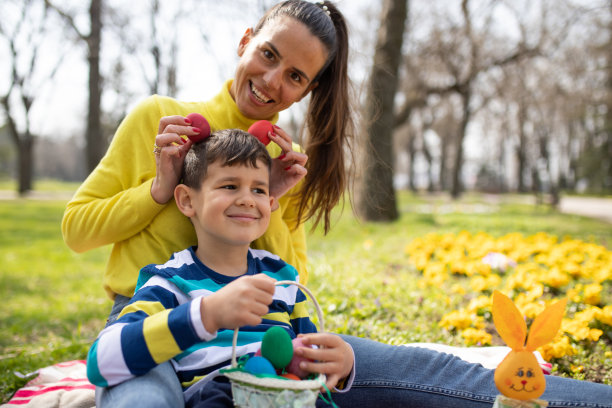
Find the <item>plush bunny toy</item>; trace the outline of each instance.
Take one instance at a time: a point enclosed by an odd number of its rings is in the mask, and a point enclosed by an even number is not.
[[[527,336],[527,324],[511,299],[496,290],[493,294],[492,310],[493,320],[498,333],[511,349],[508,354],[495,370],[494,379],[496,386],[503,396],[498,396],[493,407],[546,407],[548,402],[536,399],[544,393],[546,380],[538,362],[533,353],[537,348],[553,340],[560,327],[567,299],[559,301],[548,307],[533,320],[528,338]]]

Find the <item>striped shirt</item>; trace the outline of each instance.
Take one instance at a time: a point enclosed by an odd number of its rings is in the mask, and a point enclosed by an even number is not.
[[[197,257],[193,247],[174,254],[169,261],[162,265],[149,265],[141,269],[135,293],[129,304],[121,312],[118,319],[102,331],[90,349],[87,360],[87,376],[93,384],[104,387],[117,384],[139,375],[143,375],[160,363],[171,360],[185,391],[190,394],[200,386],[189,388],[201,380],[199,386],[216,375],[218,370],[229,365],[231,358],[233,330],[222,329],[215,333],[208,333],[203,326],[200,313],[201,298],[217,291],[237,278],[219,274],[204,265]],[[311,333],[317,330],[308,317],[306,297],[296,285],[277,286],[268,312],[259,325],[240,327],[236,351],[237,356],[254,353],[260,348],[262,338],[266,330],[273,326],[283,326],[293,339],[299,333]],[[298,271],[275,255],[263,250],[249,249],[247,257],[248,269],[246,275],[265,274],[278,281],[282,280],[299,281]]]

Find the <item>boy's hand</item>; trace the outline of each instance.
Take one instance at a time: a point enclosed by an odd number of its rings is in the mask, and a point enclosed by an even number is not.
[[[311,362],[305,361],[300,364],[300,368],[313,373],[324,373],[327,377],[326,386],[331,390],[337,385],[339,381],[349,375],[354,365],[354,356],[351,347],[338,336],[330,333],[313,333],[311,334],[299,335],[305,345],[317,345],[319,349],[314,349],[306,347],[300,347],[293,352],[313,361]]]
[[[269,307],[273,300],[273,295],[275,290],[274,279],[262,274],[258,274],[254,276],[244,276],[237,279],[218,291],[202,299],[200,312],[204,326],[209,333],[213,333],[222,328],[231,329],[247,325],[256,325],[262,322],[262,316],[268,313]]]

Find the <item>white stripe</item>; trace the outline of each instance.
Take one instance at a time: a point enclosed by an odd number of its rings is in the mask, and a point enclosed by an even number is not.
[[[105,334],[98,342],[97,351],[97,360],[99,372],[106,380],[109,386],[114,385],[133,377],[128,368],[124,359],[121,346],[121,334],[123,327],[127,325],[126,323],[117,323],[104,330]]]
[[[202,297],[196,297],[191,303],[190,309],[190,313],[191,321],[196,332],[199,337],[204,341],[208,341],[212,340],[217,337],[217,333],[212,334],[206,330],[202,321],[201,314],[201,303]]]
[[[154,266],[158,269],[171,268],[179,268],[184,265],[190,265],[195,263],[190,251],[188,249],[175,253],[173,258],[169,260],[164,264]]]
[[[280,260],[280,257],[265,250],[259,249],[252,249],[250,248],[249,250],[254,258],[259,259],[270,258],[276,260]]]
[[[180,304],[186,303],[192,300],[174,284],[166,279],[159,276],[155,275],[146,282],[139,290],[144,289],[142,288],[153,286],[157,286],[162,288],[174,294]]]
[[[275,286],[275,292],[273,298],[276,300],[280,300],[284,302],[289,306],[294,305],[298,289],[297,285],[289,285],[287,286]]]
[[[192,298],[199,297],[201,296],[202,297],[208,296],[216,292],[205,289],[198,289],[189,292],[189,296]]]
[[[182,371],[193,370],[214,366],[215,365],[231,359],[232,347],[230,345],[225,347],[221,346],[215,346],[199,349],[178,361],[178,369]],[[261,346],[261,342],[257,342],[241,346],[237,346],[236,351],[237,358],[238,357],[248,353],[254,353],[259,350]]]

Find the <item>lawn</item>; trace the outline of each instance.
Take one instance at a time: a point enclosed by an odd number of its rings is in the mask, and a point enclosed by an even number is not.
[[[465,306],[476,294],[470,292],[469,277],[454,273],[440,286],[424,284],[423,272],[406,253],[408,244],[431,233],[444,234],[486,233],[495,238],[518,232],[527,237],[544,232],[548,236],[569,237],[610,249],[612,245],[612,226],[598,221],[560,214],[545,207],[507,203],[486,203],[479,197],[467,198],[457,204],[400,194],[401,217],[397,222],[386,224],[356,222],[348,206],[336,221],[330,233],[324,237],[317,229],[309,235],[310,278],[309,286],[322,306],[327,330],[363,336],[394,344],[410,342],[439,342],[455,345],[465,345],[465,340],[456,328],[440,326],[439,322],[447,313]],[[4,300],[0,315],[0,401],[6,401],[14,391],[25,383],[13,372],[27,373],[56,362],[85,358],[89,345],[103,326],[111,305],[101,287],[101,278],[110,248],[106,247],[82,254],[76,254],[67,249],[61,238],[60,224],[65,201],[8,200],[0,203],[0,294]],[[556,374],[612,384],[611,327],[605,326],[598,341],[579,343],[576,354],[554,360]],[[565,292],[546,287],[545,296],[561,295]],[[611,299],[605,295],[600,298],[600,306],[611,305]],[[610,280],[605,280],[602,293],[610,293]],[[458,285],[468,290],[457,291]]]

